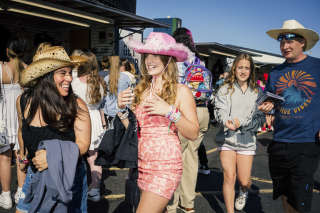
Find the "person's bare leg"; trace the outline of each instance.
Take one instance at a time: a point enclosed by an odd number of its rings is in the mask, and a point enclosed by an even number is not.
[[[234,188],[236,179],[236,152],[234,151],[221,151],[220,154],[220,159],[222,166],[224,178],[223,185],[223,193],[225,205],[228,213],[234,213],[234,206],[235,192]]]
[[[9,150],[5,152],[0,154],[0,176],[1,188],[3,192],[7,192],[10,191],[11,175],[11,166],[12,152],[10,148]]]
[[[141,194],[140,200],[136,213],[162,213],[165,211],[165,207],[166,207],[169,201],[167,198],[163,197],[152,192],[144,191],[142,191]]]
[[[237,178],[239,182],[241,187],[245,190],[249,189],[251,184],[250,178],[251,176],[251,172],[254,155],[245,155],[237,154]]]
[[[20,170],[19,167],[19,162],[18,158],[17,153],[19,153],[19,151],[15,151],[16,160],[17,170],[17,175],[18,187],[22,188],[26,177],[26,173]]]

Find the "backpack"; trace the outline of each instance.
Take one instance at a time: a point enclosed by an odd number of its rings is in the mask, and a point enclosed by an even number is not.
[[[212,85],[212,75],[210,70],[209,70],[205,67],[201,65],[200,64],[200,59],[196,57],[194,61],[190,64],[185,63],[186,68],[184,77],[182,83],[188,86],[192,91],[194,97],[196,101],[204,101],[204,102],[208,101],[211,95],[213,90]]]

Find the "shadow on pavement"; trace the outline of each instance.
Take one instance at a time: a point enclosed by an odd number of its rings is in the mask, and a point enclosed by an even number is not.
[[[196,191],[201,193],[202,195],[208,202],[213,211],[217,213],[224,213],[224,200],[222,192],[223,178],[223,174],[219,168],[215,168],[211,170],[210,175],[205,175],[199,174],[196,189]],[[251,187],[251,192],[248,197],[247,204],[243,211],[244,212],[264,213],[261,202],[261,199],[259,193],[259,187],[253,184]],[[240,187],[237,181],[235,186],[236,190]],[[237,192],[236,195],[237,197]]]
[[[108,213],[109,211],[109,201],[105,199],[100,200],[102,201],[96,202],[88,201],[88,213],[97,213],[95,212]]]
[[[220,203],[224,201],[223,200],[223,199],[222,195],[206,194],[202,194],[202,195],[208,202],[210,206],[215,213],[224,213],[224,209],[220,206],[222,205]],[[220,200],[220,202],[219,204],[218,200],[219,202]]]
[[[215,192],[222,191],[223,175],[220,169],[216,168],[212,168],[214,169],[211,169],[211,173],[208,175],[198,174],[198,176],[196,188],[196,192]]]
[[[211,208],[217,213],[223,213],[224,211],[220,203],[223,203],[223,198],[221,193],[222,189],[223,177],[223,173],[218,168],[215,168],[211,169],[211,173],[208,175],[198,174],[198,176],[196,188],[196,192],[200,192],[202,195],[208,202]]]
[[[122,201],[124,202],[121,202],[113,212],[114,213],[132,213],[133,211],[126,201]]]
[[[314,183],[314,189],[319,190],[320,192],[320,182],[317,180],[315,180]]]
[[[262,205],[261,200],[259,193],[259,187],[253,184],[252,186],[251,184],[251,191],[254,193],[249,193],[249,197],[248,198],[247,203],[243,211],[245,212],[252,213],[250,212],[259,213],[264,213]]]
[[[258,141],[261,145],[265,147],[269,145],[272,141],[272,139],[268,138],[259,138]]]

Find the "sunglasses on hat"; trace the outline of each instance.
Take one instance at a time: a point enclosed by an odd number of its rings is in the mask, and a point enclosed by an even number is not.
[[[302,36],[292,33],[289,33],[285,34],[280,34],[277,39],[277,40],[281,42],[283,39],[288,40],[293,40],[297,38],[303,38]]]

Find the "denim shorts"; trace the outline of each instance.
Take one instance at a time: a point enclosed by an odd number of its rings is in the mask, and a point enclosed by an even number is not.
[[[233,151],[237,153],[237,154],[246,155],[251,156],[249,155],[254,155],[256,154],[254,150],[237,150],[237,148],[231,148],[226,146],[222,146],[217,149],[220,151]]]
[[[87,200],[88,188],[87,183],[86,166],[83,160],[80,160],[80,161],[77,166],[75,177],[72,189],[73,195],[72,200],[68,205],[68,212],[77,213],[86,213],[87,211]],[[35,173],[34,173],[30,167],[29,167],[27,171],[26,177],[22,190],[25,195],[28,190],[28,189],[31,185],[32,179]],[[29,211],[30,207],[30,203],[24,203],[24,197],[21,197],[18,202],[16,209],[20,211],[21,212],[26,213]]]

